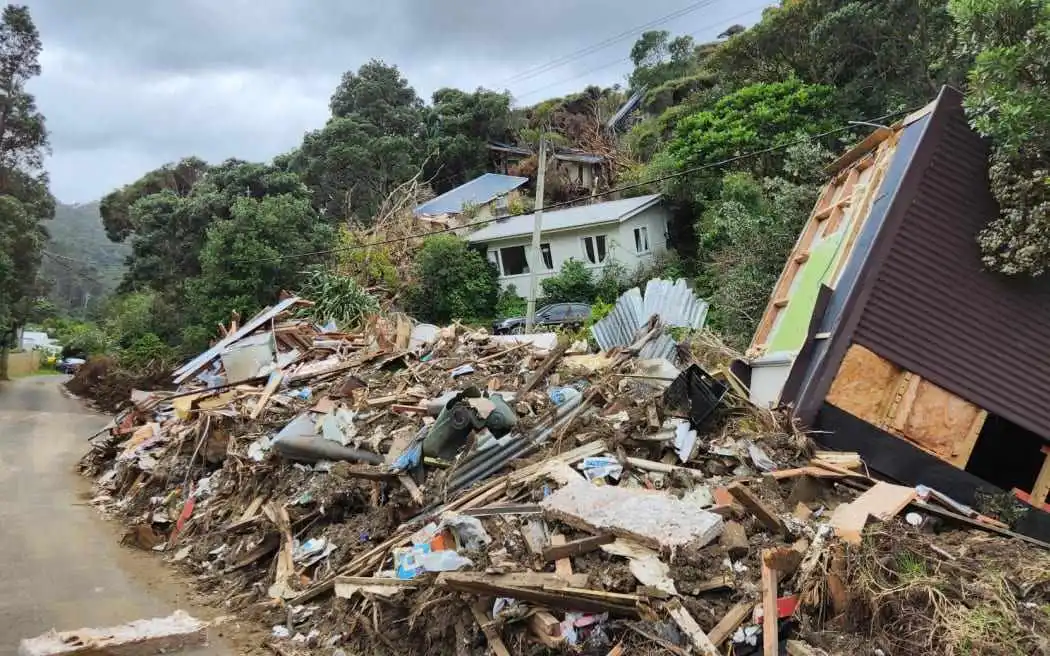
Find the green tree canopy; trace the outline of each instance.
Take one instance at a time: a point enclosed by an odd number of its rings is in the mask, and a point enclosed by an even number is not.
[[[39,57],[42,47],[39,35],[26,6],[6,5],[0,18],[0,378],[6,377],[7,351],[19,326],[23,325],[30,315],[36,298],[44,293],[37,280],[43,246],[48,236],[42,222],[54,215],[54,200],[48,189],[48,178],[42,169],[43,159],[48,149],[48,137],[43,115],[37,110],[34,96],[27,91],[26,84],[41,72]]]
[[[200,275],[187,283],[187,302],[199,324],[209,327],[228,319],[231,311],[240,312],[242,316],[250,316],[274,301],[282,290],[293,290],[298,287],[303,270],[311,264],[319,261],[321,257],[284,260],[285,256],[324,250],[331,247],[335,233],[330,225],[321,220],[305,194],[279,194],[259,198],[239,197],[229,207],[229,217],[217,220],[208,227],[205,243],[200,252]]]
[[[1043,0],[952,0],[951,8],[958,25],[960,40],[976,62],[970,73],[966,107],[974,128],[993,142],[990,175],[992,190],[1000,204],[1001,214],[979,236],[985,263],[991,269],[1009,275],[1043,275],[1050,266],[1050,94],[1050,4]]]
[[[454,319],[477,320],[491,318],[497,303],[499,289],[495,267],[476,250],[469,247],[465,241],[453,235],[440,235],[427,238],[415,259],[415,286],[410,295],[410,306],[418,318],[429,321],[445,323]]]
[[[433,93],[433,104],[427,116],[428,134],[428,149],[431,156],[427,163],[427,177],[431,179],[435,192],[440,193],[464,183],[485,172],[488,166],[489,156],[487,145],[488,141],[507,141],[512,137],[513,123],[509,95],[481,89],[468,93],[457,89],[443,88]]]

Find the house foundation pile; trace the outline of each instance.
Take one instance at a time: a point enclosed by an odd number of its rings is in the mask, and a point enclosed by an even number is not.
[[[617,307],[618,329],[608,323],[594,331],[608,347],[598,354],[557,334],[496,337],[460,326],[418,325],[402,314],[374,318],[364,330],[339,333],[293,317],[307,301],[291,297],[259,315],[175,373],[176,393],[134,393],[129,407],[93,443],[80,468],[96,480],[95,505],[127,524],[125,543],[164,554],[222,612],[263,630],[245,650],[281,654],[659,654],[1050,654],[1050,546],[1024,537],[930,489],[905,487],[874,479],[857,454],[821,451],[782,414],[756,408],[729,369],[723,348],[705,332],[676,344],[668,326],[700,328],[703,315],[623,318],[645,304],[636,293]]]

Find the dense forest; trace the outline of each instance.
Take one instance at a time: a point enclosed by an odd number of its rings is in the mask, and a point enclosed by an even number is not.
[[[47,294],[47,298],[59,312],[73,317],[86,318],[99,310],[103,301],[115,292],[124,274],[124,261],[130,251],[126,245],[109,240],[102,226],[98,202],[72,205],[60,203],[56,204],[54,218],[47,223],[48,237],[39,275]]]
[[[430,194],[442,193],[489,169],[488,142],[508,143],[535,150],[539,141],[601,154],[610,163],[607,196],[664,192],[675,212],[675,254],[647,272],[607,270],[597,279],[571,268],[543,286],[549,299],[568,292],[606,303],[631,282],[656,274],[687,276],[712,304],[712,324],[738,346],[745,344],[820,186],[822,165],[870,131],[870,123],[888,123],[931,101],[945,84],[965,90],[970,123],[993,143],[990,179],[1003,211],[979,236],[988,269],[1014,276],[1042,276],[1050,259],[1050,85],[1050,11],[1047,0],[786,0],[747,29],[736,25],[708,44],[660,30],[642,33],[629,51],[633,70],[623,86],[586,88],[577,94],[516,108],[508,92],[441,88],[426,103],[394,65],[374,60],[344,74],[330,100],[330,117],[291,151],[266,162],[204,162],[191,154],[103,197],[99,208],[107,237],[128,249],[127,266],[116,296],[101,311],[94,345],[129,350],[140,339],[166,353],[199,349],[234,310],[245,316],[271,302],[282,289],[371,303],[376,293],[425,320],[481,320],[521,305],[499,291],[484,257],[449,235],[413,242],[410,207]],[[589,194],[559,179],[548,179],[547,203],[573,199]],[[620,130],[606,128],[609,118],[635,93],[641,101]],[[533,176],[537,159],[521,161],[516,172]],[[105,334],[104,325],[124,326],[115,334]],[[111,272],[104,261],[83,258]],[[356,316],[344,303],[342,315]]]

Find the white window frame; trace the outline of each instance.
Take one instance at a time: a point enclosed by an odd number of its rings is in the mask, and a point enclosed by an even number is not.
[[[529,246],[519,245],[517,246],[508,246],[497,249],[500,266],[501,276],[508,277],[523,275],[527,275],[531,272],[529,260]],[[523,254],[524,270],[520,273],[507,273],[506,268],[503,262],[503,251],[509,249],[516,249],[519,248],[523,249]]]
[[[651,252],[651,246],[648,233],[648,226],[642,226],[634,228],[634,236],[637,254],[646,254]]]
[[[540,252],[540,257],[541,261],[540,263],[545,270],[550,271],[554,271],[554,265],[553,254],[550,242],[546,243],[541,243]],[[548,266],[545,254],[550,255],[550,265]]]
[[[581,248],[584,260],[588,264],[597,266],[605,263],[609,259],[610,245],[608,235],[594,235],[581,237]],[[587,252],[587,244],[589,239],[597,261],[592,261]],[[602,238],[604,243],[604,254],[599,256],[597,241],[598,238]]]

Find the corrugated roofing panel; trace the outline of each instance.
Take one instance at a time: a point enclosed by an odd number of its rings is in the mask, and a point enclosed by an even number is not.
[[[657,194],[562,209],[542,212],[542,230],[546,232],[569,229],[591,225],[622,221],[658,202],[662,197]],[[535,215],[531,214],[511,217],[490,223],[468,236],[468,241],[476,244],[532,234]]]
[[[482,205],[510,192],[529,181],[527,177],[511,176],[492,173],[487,173],[414,208],[414,215],[458,214],[462,212],[466,205]]]
[[[647,283],[644,298],[640,289],[635,287],[622,294],[612,312],[592,326],[592,333],[601,348],[606,351],[616,346],[627,346],[634,342],[637,334],[653,315],[658,315],[664,326],[701,329],[705,324],[708,306],[707,302],[696,298],[683,279],[674,282],[655,278]],[[669,335],[665,334],[642,349],[641,358],[664,357],[672,360],[676,344]]]
[[[634,93],[617,111],[609,120],[606,124],[606,128],[614,130],[619,128],[621,124],[639,104],[647,91],[647,87],[644,86]]]
[[[896,231],[886,255],[871,270],[875,279],[853,337],[854,341],[943,388],[1007,420],[1050,439],[1050,279],[1007,278],[983,270],[976,234],[1000,211],[989,188],[987,146],[968,126],[957,93],[953,92],[936,111],[920,150],[932,149],[932,158],[924,169],[910,174],[921,178],[901,221],[884,229]]]
[[[174,373],[174,383],[180,384],[209,364],[216,358],[229,346],[242,339],[272,319],[289,309],[301,300],[297,297],[290,297],[281,301],[273,307],[264,309],[235,332],[222,339],[211,348],[178,369]]]

